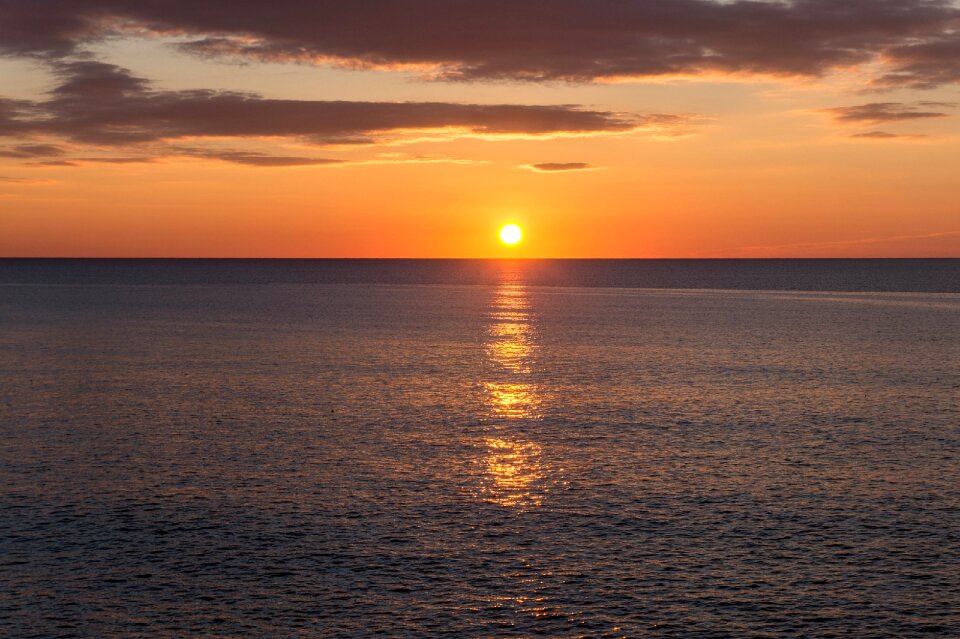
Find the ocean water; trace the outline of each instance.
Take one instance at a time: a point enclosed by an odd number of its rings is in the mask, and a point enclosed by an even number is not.
[[[747,262],[484,262],[358,261],[300,262],[0,261],[0,637],[960,637],[960,260],[751,261]]]

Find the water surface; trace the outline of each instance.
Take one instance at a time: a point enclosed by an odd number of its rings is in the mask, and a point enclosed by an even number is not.
[[[445,265],[421,283],[312,272],[307,281],[277,280],[276,269],[212,276],[186,264],[146,265],[107,262],[50,273],[50,263],[0,268],[0,486],[0,635],[15,637],[422,637],[957,637],[960,630],[960,295],[948,292],[956,281],[894,293],[882,277],[870,289],[809,291],[809,271],[783,290],[700,290],[586,286],[575,279],[547,287],[530,263],[467,264],[484,277],[453,283]],[[848,269],[829,280],[850,282]]]

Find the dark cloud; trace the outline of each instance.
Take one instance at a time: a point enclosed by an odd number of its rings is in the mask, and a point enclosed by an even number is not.
[[[18,158],[52,157],[64,155],[65,150],[59,146],[48,144],[22,144],[10,148],[0,149],[0,157]]]
[[[69,160],[47,160],[27,163],[31,166],[46,167],[73,167],[78,166],[76,162]]]
[[[815,76],[833,69],[881,59],[890,66],[881,83],[925,87],[958,80],[960,69],[956,31],[960,23],[960,10],[949,0],[603,0],[367,0],[363,2],[276,0],[266,3],[256,0],[46,0],[39,9],[36,0],[0,0],[0,51],[20,55],[61,56],[75,52],[85,44],[121,32],[174,34],[191,38],[183,47],[204,55],[328,63],[370,67],[414,66],[426,69],[438,77],[455,79],[592,80],[630,76],[644,77],[712,72]]]
[[[577,171],[597,169],[600,168],[590,164],[582,162],[570,162],[564,163],[548,162],[526,165],[519,167],[539,172],[556,172]]]
[[[213,151],[195,151],[188,154],[197,157],[203,157],[209,159],[215,159],[242,165],[256,167],[284,167],[307,166],[323,166],[345,164],[343,160],[324,158],[317,158],[290,156],[280,156],[258,153],[231,151],[223,151],[219,152]]]
[[[862,132],[852,134],[848,137],[859,139],[880,140],[912,140],[927,137],[926,135],[918,134],[899,134],[882,131],[870,131],[866,132]]]
[[[947,84],[960,83],[960,34],[955,33],[951,36],[891,48],[886,54],[893,63],[894,70],[878,79],[877,85],[894,87],[903,86],[914,88],[928,89]]]
[[[231,150],[220,150],[172,146],[166,146],[158,149],[156,156],[102,157],[82,157],[74,158],[62,165],[72,166],[77,164],[92,163],[124,164],[141,163],[151,163],[164,158],[177,158],[181,157],[210,159],[258,168],[308,167],[379,164],[441,163],[472,164],[478,161],[440,155],[421,155],[383,154],[379,158],[371,160],[350,161],[341,159],[294,156],[273,155],[265,153]]]
[[[836,121],[843,123],[867,123],[890,122],[949,117],[949,113],[943,111],[929,110],[935,108],[950,108],[955,106],[951,103],[929,102],[921,102],[913,104],[908,104],[896,102],[883,102],[826,109],[822,110],[832,116]]]
[[[93,2],[73,3],[68,0],[50,0],[43,3],[42,7],[33,2],[21,0],[0,0],[0,53],[26,55],[64,55],[74,52],[79,44],[107,35],[97,17],[109,11],[106,3]]]
[[[79,157],[68,160],[31,161],[30,166],[78,166],[82,164],[113,164],[118,165],[152,163],[164,157],[190,157],[219,160],[254,167],[279,167],[335,165],[344,164],[346,161],[333,159],[285,156],[278,156],[260,153],[233,151],[225,151],[164,149],[158,151],[158,156],[94,157]]]
[[[642,127],[664,129],[683,127],[685,116],[662,114],[637,117],[570,106],[486,105],[428,102],[365,102],[288,100],[266,99],[254,94],[204,90],[184,91],[152,91],[147,82],[116,66],[95,61],[60,62],[54,67],[61,81],[46,102],[23,104],[9,111],[6,123],[8,134],[54,135],[79,143],[99,145],[131,145],[196,137],[297,137],[321,144],[368,144],[394,139],[408,134],[440,131],[439,135],[524,136],[551,136],[569,134],[625,133]],[[250,154],[236,157],[231,161],[252,164],[272,162]]]
[[[0,182],[13,183],[27,183],[31,181],[24,178],[19,178],[7,176],[0,176]]]
[[[86,163],[127,164],[155,162],[160,157],[191,157],[220,160],[242,165],[258,167],[281,167],[327,165],[341,164],[345,161],[332,159],[286,156],[278,156],[261,153],[236,151],[220,151],[193,149],[166,149],[159,157],[145,156],[115,157],[88,157],[74,158],[72,162]]]
[[[86,163],[121,164],[152,163],[157,159],[156,158],[147,156],[137,156],[135,157],[82,157],[73,159],[75,162]]]
[[[0,97],[0,137],[21,135],[27,130],[23,122],[37,116],[34,107],[34,103],[23,100],[14,100]]]

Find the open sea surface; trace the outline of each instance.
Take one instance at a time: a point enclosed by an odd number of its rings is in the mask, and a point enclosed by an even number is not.
[[[960,260],[514,261],[324,260],[0,260],[0,636],[13,638],[336,637],[960,637]]]

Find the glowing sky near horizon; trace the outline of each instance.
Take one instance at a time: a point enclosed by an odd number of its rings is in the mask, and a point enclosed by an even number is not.
[[[158,2],[49,0],[42,20],[33,1],[0,2],[0,256],[549,257],[960,256],[960,8],[947,0],[819,0],[717,3],[710,0],[528,0],[367,2]],[[525,229],[523,243],[507,248],[496,236],[507,220]]]

